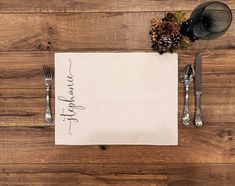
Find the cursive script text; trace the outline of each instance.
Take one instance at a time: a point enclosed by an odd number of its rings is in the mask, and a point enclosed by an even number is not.
[[[72,135],[71,129],[73,124],[79,123],[79,121],[77,115],[77,111],[80,110],[85,110],[85,107],[82,106],[77,104],[76,102],[74,84],[74,77],[72,73],[72,61],[73,60],[69,59],[69,70],[67,75],[66,78],[67,85],[66,86],[67,90],[66,91],[66,96],[58,96],[58,100],[62,101],[67,106],[62,109],[62,113],[59,115],[63,117],[62,118],[63,122],[68,122],[69,126],[69,134]]]

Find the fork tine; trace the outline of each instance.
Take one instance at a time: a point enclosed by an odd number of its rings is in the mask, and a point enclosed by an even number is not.
[[[46,76],[49,77],[50,72],[49,71],[49,67],[47,65],[46,70]]]
[[[48,65],[46,69],[46,75],[48,79],[50,74],[49,68]]]
[[[44,78],[46,78],[46,67],[47,66],[43,65],[43,70]]]
[[[45,78],[47,77],[48,69],[47,71],[47,66],[45,65],[43,65],[44,77]]]
[[[53,79],[54,75],[54,68],[52,67],[46,66],[48,65],[43,65],[44,77],[45,78]]]
[[[54,69],[55,68],[51,67],[51,75],[53,79],[54,77]]]

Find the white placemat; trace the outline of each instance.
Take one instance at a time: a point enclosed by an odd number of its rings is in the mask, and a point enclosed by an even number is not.
[[[160,55],[156,53],[55,53],[55,144],[60,145],[83,145],[116,144],[121,145],[125,144],[134,145],[177,145],[178,140],[178,54],[168,54]]]

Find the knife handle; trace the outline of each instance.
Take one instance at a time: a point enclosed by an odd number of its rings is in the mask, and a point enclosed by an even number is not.
[[[196,113],[195,118],[195,124],[197,127],[201,127],[203,125],[202,121],[201,110],[201,92],[197,91],[199,92],[196,92],[196,111],[195,115]]]

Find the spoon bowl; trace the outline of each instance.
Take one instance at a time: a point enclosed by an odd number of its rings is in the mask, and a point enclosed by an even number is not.
[[[188,84],[192,83],[193,80],[195,76],[195,72],[194,68],[191,64],[187,64],[185,67],[183,72],[181,73],[180,74],[180,78],[179,78],[181,82],[182,83],[186,85],[190,85]]]

